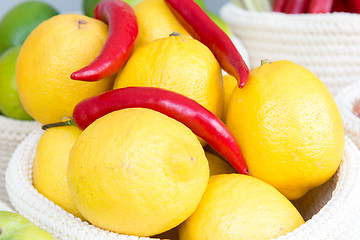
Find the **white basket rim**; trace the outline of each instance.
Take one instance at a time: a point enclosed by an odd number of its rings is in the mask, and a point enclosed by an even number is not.
[[[28,129],[32,128],[37,125],[40,125],[40,123],[39,123],[34,120],[20,120],[7,117],[3,115],[0,115],[0,130],[3,131],[12,131],[13,129],[17,130],[22,129]]]
[[[335,100],[341,112],[345,118],[344,120],[353,122],[357,124],[358,125],[359,135],[360,133],[360,118],[356,117],[353,113],[352,110],[352,105],[356,99],[360,100],[360,81],[355,83],[354,83],[345,87],[339,91],[335,98]]]
[[[99,239],[148,240],[153,238],[130,236],[114,233],[101,229],[82,221],[67,212],[43,196],[33,187],[31,178],[32,172],[25,166],[33,163],[32,162],[35,152],[36,144],[43,132],[37,129],[29,134],[16,149],[10,161],[6,174],[6,186],[10,200],[17,211],[24,216],[49,232],[59,239]],[[307,239],[296,237],[306,232],[308,237],[314,229],[319,228],[327,229],[330,227],[333,232],[335,227],[328,221],[329,217],[333,217],[337,218],[344,209],[344,199],[351,198],[353,190],[360,191],[360,160],[360,153],[352,141],[346,136],[345,153],[338,172],[338,179],[337,185],[333,193],[333,196],[323,208],[309,220],[298,228],[284,236],[279,236],[278,240],[294,239]],[[357,203],[356,209],[359,213],[360,207],[360,203]],[[39,217],[45,218],[46,222],[39,220]],[[337,231],[344,231],[338,226]]]

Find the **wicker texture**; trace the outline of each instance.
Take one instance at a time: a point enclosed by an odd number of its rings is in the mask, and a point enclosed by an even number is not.
[[[346,137],[346,143],[344,157],[339,169],[332,179],[325,184],[311,191],[303,198],[295,203],[301,213],[308,219],[306,223],[302,225],[297,229],[285,236],[279,237],[280,240],[335,239],[339,240],[344,239],[356,239],[360,234],[360,223],[358,219],[360,215],[360,203],[358,200],[360,196],[360,152],[350,139]],[[36,224],[50,232],[57,239],[69,239],[73,240],[84,239],[103,239],[144,240],[150,238],[142,238],[117,234],[106,231],[84,222],[65,211],[37,192],[32,183],[32,165],[36,147],[38,140],[42,134],[42,130],[34,130],[18,147],[11,158],[6,175],[6,185],[9,197],[16,211]]]
[[[22,121],[8,118],[0,115],[0,201],[10,204],[6,193],[5,186],[5,171],[7,167],[9,161],[13,152],[17,146],[35,127],[40,125],[34,121]]]
[[[352,140],[358,147],[360,150],[360,118],[356,116],[353,112],[353,105],[356,99],[360,101],[360,81],[359,83],[355,83],[345,88],[338,93],[335,99],[341,112],[344,125],[345,132]]]
[[[12,208],[8,206],[9,205],[4,202],[0,201],[0,211],[5,211],[14,212]]]
[[[261,60],[266,59],[271,61],[282,60],[290,60],[307,68],[318,76],[327,86],[334,96],[340,89],[352,83],[360,81],[360,15],[348,13],[316,14],[290,14],[270,12],[263,12],[247,11],[237,7],[233,3],[229,2],[221,8],[220,15],[229,25],[234,34],[239,37],[247,49],[249,55],[251,68],[255,68],[259,66]]]

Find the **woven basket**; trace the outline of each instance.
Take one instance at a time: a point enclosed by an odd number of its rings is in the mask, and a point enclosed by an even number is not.
[[[360,201],[358,200],[360,196],[360,152],[350,139],[346,137],[346,142],[344,156],[339,169],[333,177],[325,184],[317,188],[312,190],[304,197],[294,203],[307,221],[297,229],[285,236],[277,238],[283,240],[333,239],[357,239],[353,236],[360,237],[360,226],[358,220],[360,216]],[[99,240],[103,239],[110,240],[120,239],[127,240],[143,240],[151,238],[142,238],[117,234],[101,229],[82,221],[67,212],[37,192],[32,183],[32,168],[33,160],[37,143],[43,131],[39,130],[34,130],[17,148],[10,161],[8,169],[6,173],[6,186],[10,200],[16,211],[49,232],[57,239],[67,239],[76,240],[83,239],[89,240],[93,239]]]
[[[359,83],[355,83],[341,90],[337,95],[335,99],[337,103],[343,119],[345,133],[347,134],[358,147],[360,150],[360,118],[356,116],[353,112],[353,105],[356,99],[360,101],[360,81]]]
[[[248,52],[242,41],[236,36],[232,36],[231,39],[234,45],[238,51],[241,55],[245,63],[250,67],[250,60]]]
[[[249,54],[251,68],[255,68],[259,66],[261,60],[266,59],[271,61],[282,60],[290,60],[307,68],[318,76],[327,86],[333,95],[337,95],[338,90],[360,80],[360,15],[348,13],[314,14],[290,14],[271,12],[266,12],[246,11],[229,2],[221,8],[220,15],[229,26],[235,35],[239,37],[244,44]]]
[[[4,202],[0,201],[0,211],[4,211],[15,212],[12,210],[13,209],[9,207],[8,204],[7,204]]]
[[[40,125],[34,121],[25,121],[17,120],[5,117],[0,114],[0,201],[3,201],[8,204],[10,203],[7,196],[5,188],[5,171],[7,167],[9,161],[13,152],[17,146],[35,127]]]

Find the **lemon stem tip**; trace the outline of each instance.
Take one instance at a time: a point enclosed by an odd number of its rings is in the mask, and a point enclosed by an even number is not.
[[[181,36],[181,34],[175,31],[173,32],[168,36]]]
[[[266,59],[262,60],[261,61],[261,65],[267,64],[271,64],[272,62],[270,60]]]

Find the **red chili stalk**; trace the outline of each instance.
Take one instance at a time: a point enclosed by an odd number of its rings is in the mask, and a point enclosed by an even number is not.
[[[355,13],[355,8],[353,3],[352,0],[343,0],[344,4],[345,12],[354,13]]]
[[[275,12],[284,12],[284,10],[287,0],[276,0],[274,1],[273,10]]]
[[[347,0],[349,7],[351,10],[351,12],[356,13],[360,13],[360,0]]]
[[[334,4],[334,0],[310,0],[308,13],[327,13],[331,12],[333,4]]]
[[[286,4],[283,12],[290,14],[297,14],[304,13],[307,11],[308,3],[309,5],[309,0],[288,0]]]
[[[334,0],[334,3],[332,8],[332,12],[345,12],[345,4],[343,0]]]
[[[109,32],[108,37],[99,56],[89,65],[71,74],[71,78],[76,80],[91,81],[96,81],[112,75],[121,69],[129,57],[135,45],[135,43],[138,33],[138,28],[136,15],[130,5],[120,0],[103,0],[97,4],[94,14],[95,18],[103,21],[109,24]]]
[[[65,122],[44,125],[43,129],[59,126],[70,125],[75,125],[82,130],[86,129],[89,125],[97,119],[111,112],[127,108],[146,108],[154,110],[164,114],[184,124],[198,136],[205,140],[233,166],[239,173],[248,174],[248,169],[240,148],[235,138],[220,119],[204,107],[195,101],[178,93],[159,88],[151,87],[127,87],[108,91],[101,94],[84,100],[77,104],[73,111],[73,119]]]
[[[360,97],[359,99],[355,99],[355,100],[353,104],[353,110],[352,108],[353,113],[356,117],[360,118]]]
[[[240,54],[227,34],[211,20],[211,18],[192,0],[165,0],[174,15],[184,27],[193,37],[201,42],[209,48],[225,71],[237,79],[239,87],[243,87],[248,79],[249,71],[248,67]]]

